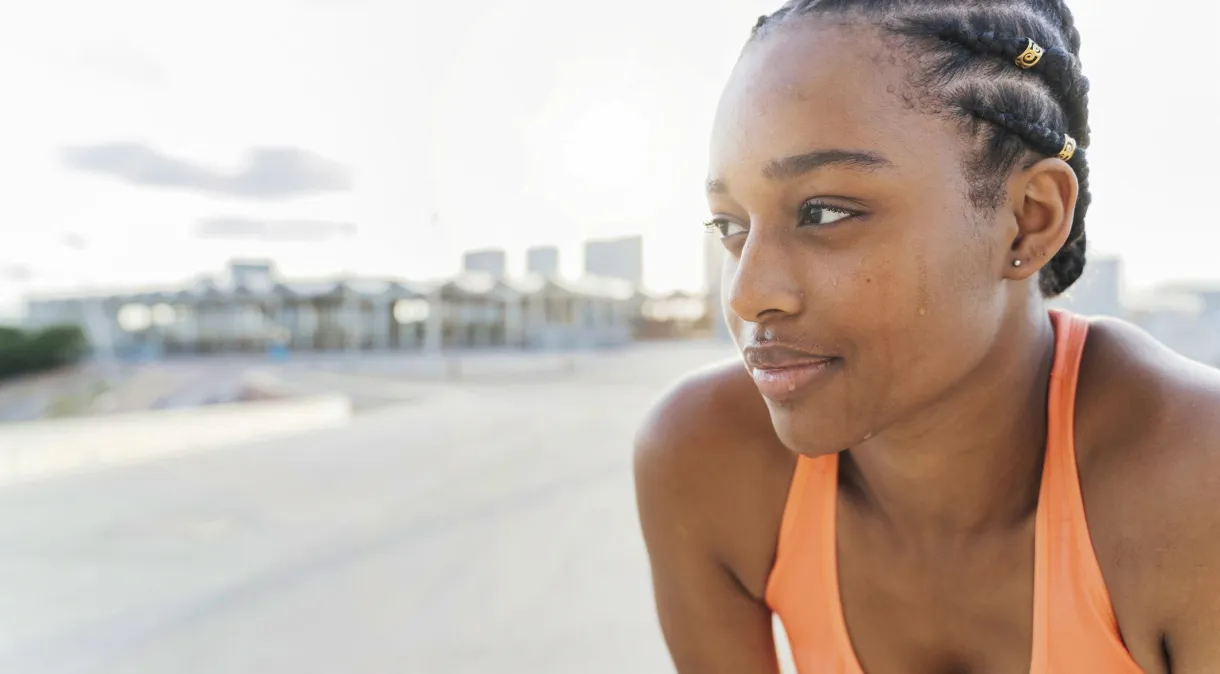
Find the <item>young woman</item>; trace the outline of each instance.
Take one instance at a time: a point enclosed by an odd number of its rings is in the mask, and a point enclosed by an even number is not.
[[[725,275],[725,311],[744,360],[708,369],[682,380],[657,406],[637,438],[637,492],[661,624],[680,673],[769,674],[777,671],[771,615],[783,620],[801,674],[1166,674],[1220,673],[1220,374],[1177,357],[1125,323],[1047,312],[1043,300],[1067,290],[1084,269],[1088,191],[1086,82],[1078,65],[1079,37],[1068,9],[1059,0],[794,0],[758,24],[727,85],[716,118],[707,188],[714,230],[730,253]],[[1122,142],[1190,142],[1171,128],[1132,129]],[[1155,235],[1155,208],[1132,213]],[[1163,57],[1141,52],[1133,34],[1131,59]]]

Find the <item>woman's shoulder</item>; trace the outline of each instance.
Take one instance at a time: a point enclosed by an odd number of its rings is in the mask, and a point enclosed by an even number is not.
[[[748,437],[771,427],[769,416],[764,402],[739,359],[734,358],[714,363],[685,375],[670,385],[653,404],[640,428],[638,439],[648,446],[662,446],[689,451],[715,451],[723,442],[714,442],[706,448],[707,441],[743,435]],[[694,437],[702,441],[691,446]]]
[[[766,405],[738,359],[708,366],[679,379],[656,401],[638,430],[635,441],[635,476],[642,517],[664,520],[677,532],[717,557],[737,574],[744,587],[762,596],[796,458],[776,437]]]
[[[686,375],[670,386],[651,407],[636,435],[635,442],[637,464],[650,471],[672,472],[671,479],[693,482],[692,487],[739,477],[745,474],[759,474],[778,464],[790,473],[795,463],[795,455],[782,445],[775,433],[766,404],[740,361],[734,359],[713,364]]]
[[[1220,632],[1220,554],[1220,371],[1178,356],[1139,329],[1122,321],[1103,319],[1092,321],[1082,366],[1076,418],[1081,482],[1094,543],[1121,621],[1127,631],[1134,622],[1140,632],[1176,636],[1179,643],[1190,642],[1203,628]]]
[[[1093,460],[1092,450],[1099,450],[1096,457],[1100,462],[1151,459],[1159,463],[1191,457],[1205,461],[1214,454],[1220,457],[1220,445],[1209,446],[1220,439],[1220,370],[1187,359],[1175,353],[1135,326],[1115,319],[1095,319],[1090,322],[1089,336],[1082,360],[1076,414],[1077,437],[1086,439],[1090,455],[1080,457],[1083,463]]]

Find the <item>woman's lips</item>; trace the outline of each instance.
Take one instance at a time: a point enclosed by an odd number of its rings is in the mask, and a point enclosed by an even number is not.
[[[762,367],[752,366],[748,369],[763,397],[776,402],[786,402],[799,396],[805,388],[828,373],[836,362],[835,358],[820,358],[787,364]]]

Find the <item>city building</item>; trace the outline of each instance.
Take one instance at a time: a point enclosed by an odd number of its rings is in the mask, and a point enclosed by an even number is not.
[[[1132,303],[1131,320],[1165,344],[1180,353],[1200,362],[1220,367],[1220,285],[1203,283],[1178,283],[1163,286]]]
[[[266,291],[274,287],[276,282],[274,265],[266,260],[239,260],[231,261],[222,276],[223,282],[236,287],[243,287],[255,290]]]
[[[558,247],[552,246],[538,246],[528,249],[526,254],[527,272],[531,274],[537,274],[549,278],[559,277],[560,273],[560,255]]]
[[[642,339],[682,339],[694,337],[705,337],[712,333],[711,317],[708,313],[708,303],[706,294],[675,291],[666,295],[643,298],[636,324],[636,337]]]
[[[1200,331],[1200,320],[1205,306],[1202,299],[1189,293],[1157,292],[1133,298],[1128,306],[1130,320],[1160,342],[1184,356],[1203,362],[1209,362],[1211,348],[1209,336]]]
[[[642,286],[643,278],[643,239],[639,235],[612,239],[589,241],[585,243],[585,272],[591,276],[621,279],[629,282],[638,288]]]
[[[418,283],[389,278],[346,277],[316,280],[283,280],[269,262],[237,261],[217,276],[205,277],[181,287],[122,293],[31,298],[27,302],[27,321],[29,325],[78,324],[86,331],[91,343],[116,355],[259,351],[275,347],[305,351],[368,350],[433,351],[487,347],[518,348],[570,348],[620,345],[630,341],[642,301],[634,286],[622,280],[590,277],[570,281],[533,274],[511,280],[486,272],[466,272],[440,282]]]
[[[710,234],[705,237],[704,252],[704,265],[707,311],[713,336],[720,341],[731,341],[731,336],[725,318],[722,301],[722,280],[724,264],[727,253],[719,236]]]
[[[463,261],[463,271],[488,274],[496,278],[503,278],[506,274],[507,268],[505,251],[497,249],[471,251],[464,254]]]

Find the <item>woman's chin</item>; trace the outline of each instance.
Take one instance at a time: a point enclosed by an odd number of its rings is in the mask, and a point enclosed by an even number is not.
[[[850,432],[842,427],[833,427],[828,424],[812,422],[806,418],[802,419],[787,409],[771,410],[772,421],[777,437],[787,448],[796,453],[810,457],[822,456],[837,453],[862,442],[863,433]]]

